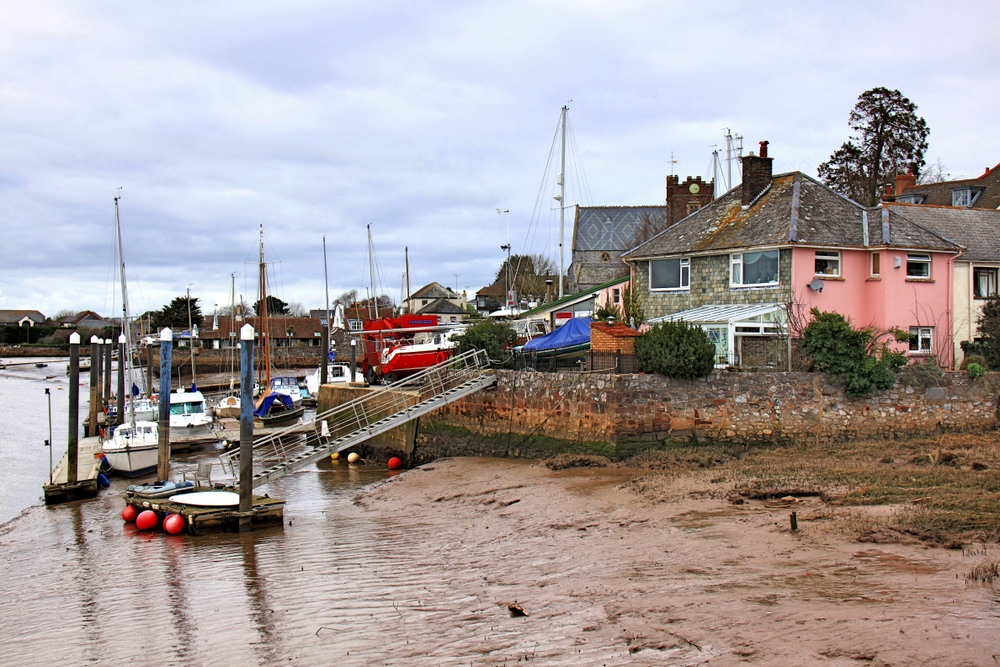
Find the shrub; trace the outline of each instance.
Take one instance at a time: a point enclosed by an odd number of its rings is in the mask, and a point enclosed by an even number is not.
[[[933,387],[938,386],[943,373],[935,359],[927,359],[923,361],[912,363],[906,366],[899,372],[898,377],[899,381],[905,386],[917,387],[925,389],[929,387]]]
[[[974,353],[978,353],[985,357],[986,362],[990,368],[1000,368],[1000,298],[993,297],[986,299],[981,313],[977,321],[977,330],[982,339],[975,349],[970,345],[970,350],[974,349]],[[966,351],[966,343],[961,345]]]
[[[456,338],[459,354],[474,349],[485,350],[491,360],[497,361],[502,359],[514,344],[516,339],[516,332],[507,323],[485,320],[469,326],[465,333]]]
[[[638,328],[645,320],[645,314],[638,293],[630,283],[622,290],[622,321],[633,328]]]
[[[959,367],[959,370],[967,370],[967,367],[971,364],[977,364],[984,370],[988,370],[988,366],[983,355],[967,353],[964,357]],[[961,343],[964,347],[965,342]]]
[[[597,321],[606,322],[608,318],[612,318],[617,322],[623,321],[623,315],[621,309],[617,306],[613,304],[608,304],[598,309],[594,314],[594,319]]]
[[[822,313],[812,308],[813,319],[803,331],[800,347],[801,352],[810,358],[816,371],[832,373],[845,381],[845,392],[848,397],[854,398],[866,396],[877,390],[882,391],[889,389],[895,384],[896,372],[907,363],[905,355],[890,349],[885,340],[890,337],[900,342],[909,340],[909,334],[898,330],[877,333],[871,329],[854,329],[841,314],[826,312]]]
[[[636,340],[636,357],[639,370],[643,372],[659,373],[668,377],[682,379],[692,379],[709,375],[714,368],[716,351],[707,334],[699,327],[681,321],[658,324]]]
[[[979,363],[972,362],[967,365],[966,370],[967,370],[972,381],[975,381],[982,377],[985,373],[985,369]]]

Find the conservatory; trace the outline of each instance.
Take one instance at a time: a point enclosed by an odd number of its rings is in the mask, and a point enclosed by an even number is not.
[[[788,369],[787,313],[784,304],[767,304],[741,304],[707,305],[649,320],[649,324],[682,320],[700,327],[706,332],[716,348],[716,367],[734,366]]]

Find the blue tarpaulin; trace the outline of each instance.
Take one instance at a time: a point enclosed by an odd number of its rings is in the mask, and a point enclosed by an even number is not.
[[[572,318],[549,334],[530,340],[524,345],[523,349],[539,351],[572,347],[590,342],[590,328],[591,318]]]
[[[291,397],[283,394],[275,393],[271,393],[265,397],[258,408],[254,410],[254,415],[258,417],[264,417],[269,413],[273,403],[280,400],[290,411],[293,407],[293,403]]]

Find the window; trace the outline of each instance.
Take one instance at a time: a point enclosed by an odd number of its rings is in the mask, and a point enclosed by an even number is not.
[[[952,206],[971,206],[971,189],[967,188],[962,189],[956,189],[952,191]]]
[[[912,337],[909,344],[910,351],[921,352],[930,352],[932,349],[932,337],[933,327],[910,327],[910,333]]]
[[[731,258],[731,286],[746,286],[778,284],[779,250],[768,250],[733,254]]]
[[[907,254],[906,273],[907,278],[930,278],[931,255],[927,254]]]
[[[973,287],[974,297],[979,298],[997,297],[997,289],[998,269],[994,268],[977,268],[973,268]]]
[[[815,275],[820,276],[840,276],[840,255],[839,251],[815,251]]]
[[[690,284],[690,260],[686,258],[679,258],[675,259],[653,260],[650,263],[650,290],[673,290],[688,289]]]
[[[918,194],[912,194],[908,195],[902,195],[897,197],[896,200],[898,203],[911,204],[921,204],[926,200],[926,195]]]
[[[880,277],[880,253],[876,252],[871,253],[870,272],[870,277]]]
[[[612,304],[619,304],[621,301],[621,292],[620,288],[613,288],[612,293]]]
[[[700,209],[700,204],[697,202],[689,202],[687,205],[687,215],[689,215]]]
[[[363,329],[363,321],[359,319],[349,319],[348,322],[349,330],[354,331],[359,331]]]

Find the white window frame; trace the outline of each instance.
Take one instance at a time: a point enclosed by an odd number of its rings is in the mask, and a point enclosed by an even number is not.
[[[650,292],[670,292],[689,291],[690,287],[690,258],[685,257],[663,258],[649,261],[648,276]],[[653,263],[659,261],[678,261],[679,281],[679,287],[653,287]]]
[[[931,254],[927,254],[921,253],[917,254],[908,252],[906,262],[906,279],[927,280],[931,278],[931,270],[932,258]],[[926,265],[926,275],[917,275],[911,274],[911,264],[915,267],[919,265]]]
[[[612,303],[618,305],[621,301],[621,288],[612,288]]]
[[[961,188],[959,189],[952,190],[952,206],[963,207],[971,206],[973,200],[971,188]]]
[[[869,270],[870,268],[870,278],[880,278],[881,258],[881,252],[871,252],[870,255]],[[876,259],[878,262],[879,266],[878,270],[875,269]]]
[[[835,262],[835,270],[831,273],[821,273],[815,270],[815,265],[814,268],[814,272],[817,277],[841,277],[841,251],[816,250],[814,263],[823,260],[830,262]]]
[[[910,334],[915,337],[910,341],[910,352],[915,353],[932,353],[933,349],[933,327],[910,326]]]
[[[359,331],[363,330],[363,320],[350,318],[348,320],[348,326],[350,331]]]
[[[772,287],[780,285],[780,249],[765,249],[747,251],[750,252],[772,252],[777,253],[778,264],[775,279],[774,281],[765,283],[744,283],[743,260],[744,252],[730,254],[730,286],[734,288],[753,287]],[[740,282],[736,281],[735,277],[737,265],[739,268],[740,278]]]

